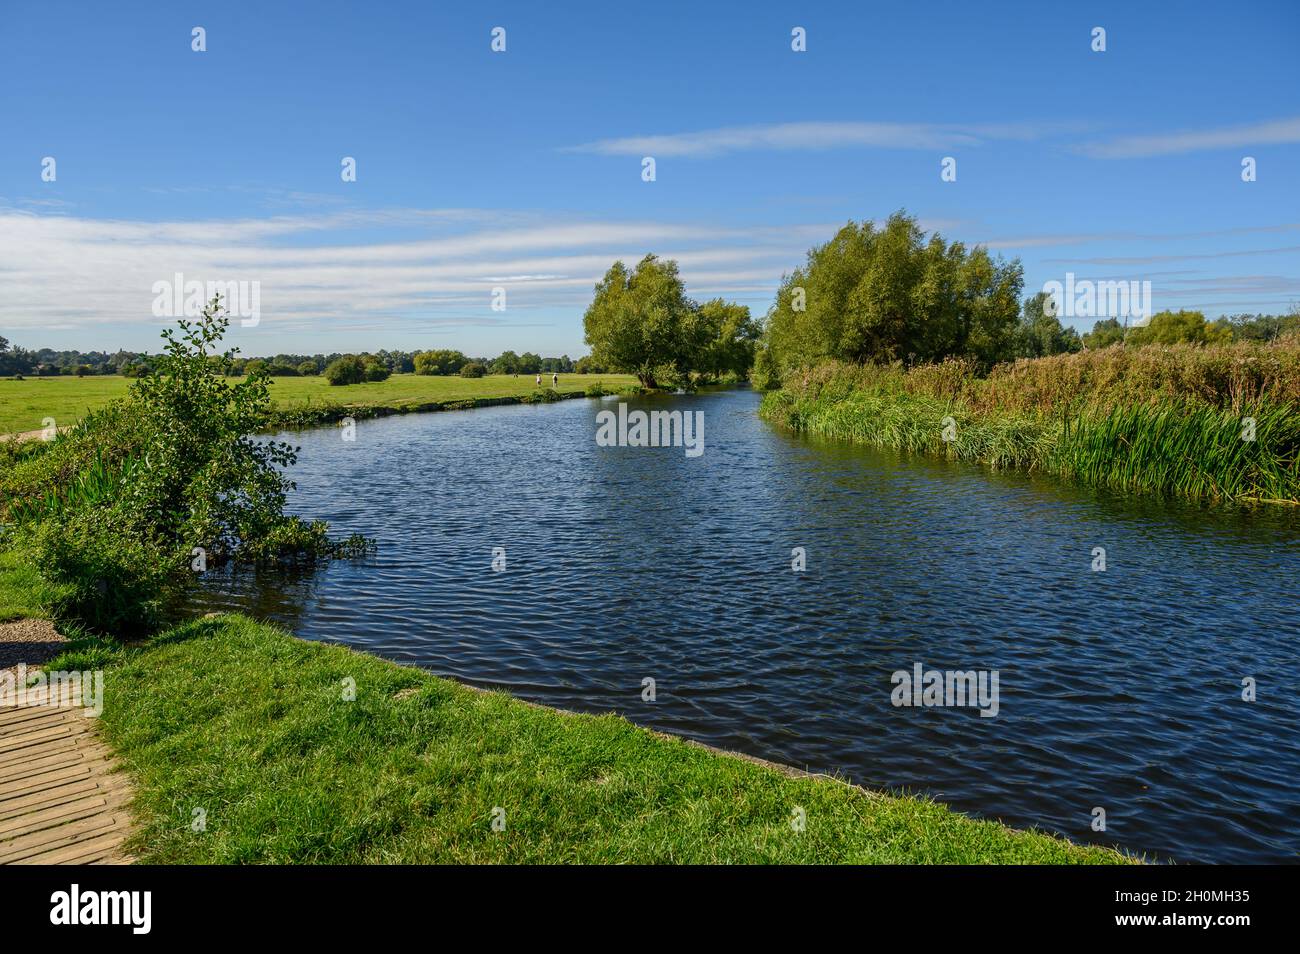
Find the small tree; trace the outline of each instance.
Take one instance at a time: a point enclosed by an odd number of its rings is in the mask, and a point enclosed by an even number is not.
[[[366,378],[366,365],[362,359],[354,355],[346,355],[336,359],[326,367],[324,375],[331,386],[341,386],[362,383]]]
[[[256,550],[284,520],[283,507],[291,483],[281,472],[297,459],[294,449],[286,443],[252,438],[270,421],[271,403],[266,372],[257,369],[233,385],[225,377],[223,364],[233,358],[233,351],[223,352],[216,368],[207,360],[228,327],[228,317],[215,297],[196,321],[178,320],[179,330],[164,330],[165,349],[155,360],[154,374],[140,378],[131,390],[149,446],[144,449],[139,480],[133,483],[141,515],[167,538],[199,544],[218,556],[232,554],[241,548]]]
[[[1092,331],[1084,334],[1082,338],[1083,344],[1091,350],[1098,350],[1124,342],[1124,329],[1117,318],[1106,318],[1095,322]]]
[[[1154,314],[1147,323],[1130,329],[1125,340],[1126,344],[1138,346],[1150,344],[1168,345],[1182,343],[1216,343],[1231,339],[1231,329],[1209,325],[1202,312],[1190,310],[1165,311]]]
[[[748,307],[718,299],[709,300],[699,307],[700,317],[707,330],[709,342],[695,363],[694,369],[710,377],[719,378],[730,375],[742,380],[748,376],[754,361],[756,345],[762,329],[751,319]]]
[[[520,373],[519,364],[519,358],[517,354],[511,350],[507,350],[491,363],[491,372],[494,374],[515,374]]]
[[[584,316],[585,341],[592,347],[592,358],[618,371],[634,373],[644,386],[656,387],[660,378],[683,377],[699,360],[709,341],[709,330],[696,305],[686,295],[676,262],[647,254],[630,273],[621,261],[614,264],[595,288],[594,297]]]
[[[1046,292],[1041,292],[1025,300],[1019,328],[1019,340],[1016,353],[1017,357],[1035,358],[1078,351],[1083,346],[1078,333],[1072,328],[1065,327],[1046,305],[1052,299]]]
[[[414,356],[414,370],[416,374],[425,375],[452,375],[458,373],[468,360],[464,354],[458,351],[447,349],[441,349],[422,352]]]

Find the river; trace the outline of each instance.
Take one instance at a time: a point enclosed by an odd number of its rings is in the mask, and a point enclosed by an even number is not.
[[[1037,477],[793,436],[757,418],[758,395],[736,389],[682,397],[588,400],[384,418],[359,424],[352,443],[333,427],[286,436],[302,448],[290,510],[378,540],[376,555],[304,573],[210,574],[205,608],[237,608],[281,623],[306,638],[338,642],[551,706],[589,712],[618,711],[634,722],[886,790],[928,794],[959,811],[1182,862],[1295,862],[1300,856],[1300,664],[1300,513],[1290,508],[1246,511],[1116,495]],[[635,408],[703,412],[704,449],[597,446],[597,413],[620,400]],[[973,706],[895,706],[893,673],[923,669],[998,672],[997,714],[989,717]],[[1243,701],[1243,680],[1254,680],[1256,701]],[[494,569],[494,548],[504,548],[504,568]],[[791,569],[799,546],[807,568]]]

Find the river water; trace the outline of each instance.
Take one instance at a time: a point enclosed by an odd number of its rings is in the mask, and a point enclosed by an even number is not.
[[[285,625],[306,638],[338,642],[548,705],[589,712],[619,711],[634,722],[815,771],[839,773],[871,788],[928,794],[960,811],[1181,862],[1294,862],[1300,859],[1300,598],[1300,513],[1290,509],[1243,511],[1127,497],[1028,476],[789,435],[757,418],[758,395],[739,389],[681,397],[588,400],[395,417],[359,423],[354,442],[332,427],[287,436],[302,447],[291,510],[377,539],[376,555],[303,573],[211,575],[205,607],[237,608]],[[704,449],[597,446],[597,414],[619,400],[635,408],[703,412]],[[894,672],[924,670],[998,672],[997,714],[970,705],[894,706]],[[1254,680],[1256,701],[1242,700],[1244,679]],[[493,570],[494,548],[504,548],[504,570]],[[1094,830],[1095,809],[1105,810],[1105,832]],[[1095,570],[1097,546],[1105,549],[1105,570]],[[791,569],[799,546],[807,568]]]

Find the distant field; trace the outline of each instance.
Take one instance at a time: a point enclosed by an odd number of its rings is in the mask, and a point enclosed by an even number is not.
[[[439,401],[522,396],[537,391],[534,375],[492,375],[477,379],[401,374],[382,382],[333,387],[321,376],[273,378],[271,389],[277,404],[284,407],[307,404],[369,404],[393,406]],[[71,424],[115,398],[125,396],[132,380],[116,376],[61,377],[0,379],[0,434],[42,430],[45,418],[53,418],[59,428]],[[582,390],[597,382],[611,389],[636,383],[635,376],[618,374],[560,374],[558,391]],[[543,387],[551,387],[551,376],[543,375]]]

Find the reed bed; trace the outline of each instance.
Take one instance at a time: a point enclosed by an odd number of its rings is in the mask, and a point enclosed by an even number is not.
[[[984,378],[960,360],[918,367],[825,364],[788,375],[783,389],[765,396],[761,412],[769,420],[805,432],[915,453],[981,462],[993,468],[1037,471],[1114,489],[1214,500],[1252,500],[1300,503],[1300,349],[1293,340],[1279,345],[1181,346],[1087,352],[999,366]]]

